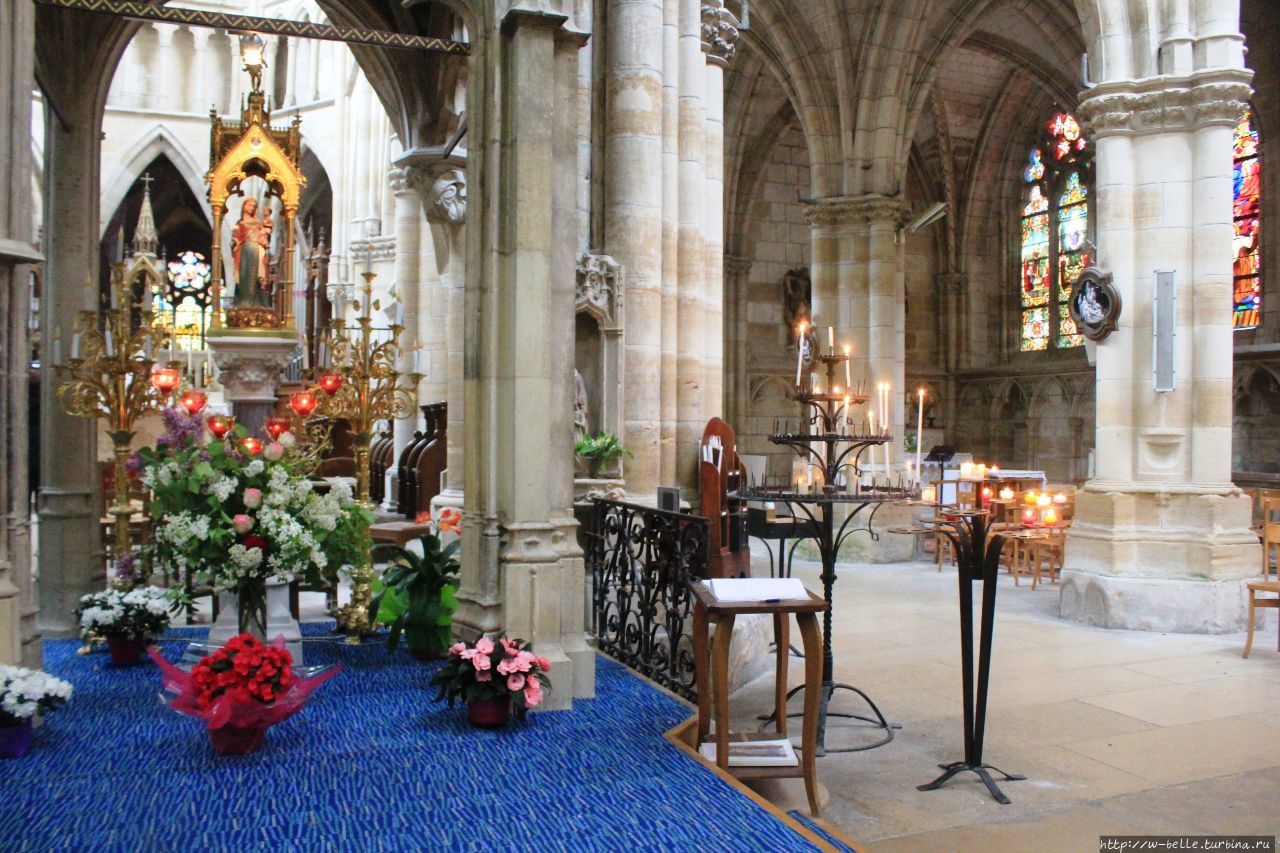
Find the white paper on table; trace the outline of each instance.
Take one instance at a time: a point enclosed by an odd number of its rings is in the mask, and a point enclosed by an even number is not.
[[[729,744],[728,766],[798,766],[799,760],[790,741],[785,739],[762,741],[734,741]],[[700,746],[700,752],[704,758],[712,762],[716,762],[717,746],[716,741],[707,741]]]
[[[706,583],[712,595],[718,602],[737,603],[808,600],[809,595],[802,582],[796,578],[731,578],[710,580]]]

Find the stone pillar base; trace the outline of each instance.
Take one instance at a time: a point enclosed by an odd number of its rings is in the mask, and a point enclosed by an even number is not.
[[[253,334],[243,329],[209,330],[208,339],[219,369],[219,381],[224,386],[226,399],[233,404],[237,420],[253,434],[258,433],[275,408],[276,390],[281,381],[282,373],[299,347],[296,333],[286,329],[257,330]]]
[[[1109,628],[1190,633],[1234,633],[1245,629],[1247,616],[1246,582],[1260,574],[1261,554],[1257,537],[1250,529],[1251,499],[1237,490],[1218,492],[1188,488],[1174,492],[1103,492],[1095,485],[1078,494],[1074,524],[1068,533],[1059,613],[1066,619]]]

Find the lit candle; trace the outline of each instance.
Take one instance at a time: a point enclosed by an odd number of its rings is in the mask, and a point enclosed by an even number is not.
[[[1022,520],[1025,525],[1032,526],[1036,524],[1037,517],[1036,510],[1028,508],[1024,511]]]
[[[985,480],[987,475],[987,467],[984,463],[980,463],[975,466],[975,475],[977,480]]]
[[[800,387],[803,363],[803,353],[806,324],[803,321],[798,324],[797,345],[797,358],[796,385]]]
[[[1058,516],[1056,510],[1052,507],[1044,511],[1043,516],[1043,523],[1049,525],[1056,524],[1058,520]]]
[[[413,372],[416,374],[422,374],[424,373],[422,365],[422,351],[416,348],[413,354]]]
[[[871,435],[878,435],[876,428],[876,414],[875,410],[870,410],[868,414],[870,425],[869,431]],[[871,481],[873,486],[875,481],[875,474],[874,470],[875,462],[875,449],[873,445],[870,460],[872,468],[871,475]]]
[[[1067,502],[1067,496],[1062,492],[1056,494],[1053,498],[1053,502],[1056,504],[1062,505]]]
[[[845,364],[846,382],[846,386],[852,388],[851,375],[851,346],[845,344],[844,348]]]
[[[992,490],[988,487],[984,486],[981,491],[981,505],[986,508],[990,503],[992,495]]]
[[[1045,508],[1051,506],[1051,498],[1048,494],[1042,493],[1036,497],[1036,505],[1041,508]]]
[[[850,395],[846,394],[844,398],[844,406],[843,415],[847,418],[849,414],[851,406],[851,399]]]
[[[959,479],[964,480],[971,480],[973,477],[973,469],[974,467],[972,462],[963,462],[960,464],[959,475]]]
[[[921,469],[921,458],[923,438],[922,430],[923,418],[923,406],[925,395],[925,390],[922,386],[918,392],[918,420],[916,442],[917,446],[916,455],[916,469],[918,473]]]
[[[828,350],[834,354],[834,327],[829,325],[828,330]]]
[[[1035,504],[1037,499],[1036,491],[1030,490],[1024,494],[1024,498],[1025,502],[1029,504]]]
[[[1014,493],[1012,489],[1005,487],[998,493],[1001,500],[1006,502],[1011,501],[1014,497]]]
[[[923,487],[921,495],[924,502],[932,503],[936,502],[937,492],[934,486]]]

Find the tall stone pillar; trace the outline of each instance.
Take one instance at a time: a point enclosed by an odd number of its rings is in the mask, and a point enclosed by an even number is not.
[[[475,257],[483,258],[483,268],[468,266],[466,523],[463,548],[464,566],[456,624],[468,633],[503,631],[529,640],[554,663],[547,709],[570,708],[573,698],[594,694],[594,652],[585,644],[584,571],[572,510],[572,407],[577,176],[577,54],[586,38],[565,28],[564,16],[515,9],[506,15],[499,34],[484,34],[473,58],[473,73],[494,79],[494,99],[484,101],[472,132],[480,144],[469,151],[485,169],[477,183],[483,188]]]
[[[725,284],[724,229],[724,70],[735,52],[738,32],[728,11],[721,2],[702,4],[702,48],[706,54],[704,74],[704,123],[703,255],[706,314],[705,319],[706,360],[703,420],[727,415],[725,347],[726,334],[725,309],[728,299]]]
[[[412,371],[415,348],[422,343],[419,334],[420,290],[422,283],[420,278],[421,206],[417,193],[409,185],[405,168],[393,168],[389,175],[389,184],[394,197],[395,237],[394,281],[401,308],[403,330],[399,340],[404,354],[398,368],[402,373]],[[418,414],[416,409],[410,416],[393,420],[394,449],[392,459],[398,461],[403,450],[413,440]],[[382,509],[388,512],[398,511],[398,470],[393,463],[386,472],[387,484]],[[430,377],[425,377],[418,388],[418,401],[433,399]]]
[[[1214,633],[1240,631],[1246,618],[1243,580],[1258,573],[1259,544],[1250,528],[1250,500],[1231,483],[1232,269],[1231,134],[1249,96],[1249,72],[1242,68],[1239,35],[1223,39],[1204,35],[1192,51],[1174,50],[1162,58],[1162,70],[1179,72],[1142,81],[1106,82],[1091,89],[1079,108],[1096,141],[1099,264],[1112,273],[1124,307],[1116,330],[1097,345],[1096,473],[1077,497],[1075,521],[1068,535],[1061,601],[1062,617],[1113,628]],[[1176,285],[1175,384],[1172,391],[1156,392],[1152,379],[1153,296],[1156,271],[1171,271]],[[1193,56],[1214,67],[1191,72]],[[1235,33],[1233,15],[1214,20]]]
[[[705,267],[702,226],[704,170],[703,166],[705,117],[702,91],[705,63],[701,50],[701,13],[697,0],[682,0],[679,9],[678,197],[677,268],[678,294],[676,380],[676,482],[684,489],[695,492],[698,487],[698,450],[705,423],[703,415],[706,389],[704,379],[706,338],[704,322],[706,312]]]
[[[862,202],[868,223],[868,356],[870,360],[867,379],[871,390],[880,382],[889,383],[889,429],[894,439],[887,447],[892,469],[901,469],[903,461],[902,441],[904,428],[905,390],[905,245],[899,233],[903,223],[903,209],[899,199],[885,197],[866,197]]]
[[[732,425],[744,425],[749,401],[749,390],[747,376],[748,351],[748,319],[746,310],[750,271],[753,263],[751,258],[727,255],[724,259],[725,295],[726,358],[724,375],[725,389],[724,396],[727,409],[726,420]]]
[[[438,162],[412,167],[410,176],[430,223],[432,286],[423,307],[425,326],[429,331],[423,338],[429,342],[435,400],[447,400],[447,457],[444,488],[431,503],[433,511],[439,507],[462,509],[464,502],[465,468],[464,403],[465,376],[464,365],[466,254],[466,216],[468,200],[467,175],[464,163],[458,158],[458,162]]]
[[[95,422],[65,414],[56,396],[57,378],[47,357],[41,369],[41,485],[39,495],[40,625],[48,630],[74,630],[74,611],[79,597],[103,586],[106,572],[99,530],[98,485]],[[79,92],[70,83],[65,87],[46,81],[59,92],[62,120],[50,114],[46,122],[45,172],[46,176],[45,244],[58,247],[46,260],[41,311],[41,352],[52,355],[55,336],[67,341],[79,311],[96,309],[98,270],[98,220],[100,137],[90,91]]]
[[[20,132],[0,135],[0,301],[5,317],[0,322],[0,445],[0,590],[0,664],[40,665],[41,657],[31,573],[28,443],[31,439],[28,421],[29,372],[27,323],[29,310],[28,279],[34,266],[44,260],[33,246],[31,198],[31,162],[28,135]],[[0,93],[0,114],[7,115],[13,128],[30,128],[31,88],[33,81],[34,6],[19,0],[0,0],[0,79],[6,82]]]
[[[663,89],[662,62],[663,5],[661,0],[606,0],[608,24],[605,67],[606,109],[605,158],[606,162],[604,251],[625,267],[628,322],[625,359],[629,371],[625,399],[626,445],[635,456],[626,462],[628,492],[643,499],[654,495],[659,484],[664,330],[662,302],[663,261],[662,216],[663,205],[662,176]]]
[[[678,367],[680,278],[679,273],[679,216],[680,188],[679,117],[681,66],[681,8],[688,0],[662,0],[662,24],[660,53],[661,101],[661,149],[662,209],[660,258],[661,268],[661,314],[660,337],[661,348],[659,430],[659,484],[672,485],[677,482],[678,387],[680,379]]]

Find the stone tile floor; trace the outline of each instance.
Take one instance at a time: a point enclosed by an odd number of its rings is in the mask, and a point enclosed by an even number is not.
[[[903,724],[892,744],[868,752],[831,754],[819,759],[818,773],[831,798],[822,816],[870,851],[1095,850],[1099,834],[1280,834],[1280,667],[1274,614],[1256,637],[1250,660],[1241,659],[1244,635],[1212,636],[1113,631],[1063,622],[1057,616],[1058,586],[1014,587],[1011,577],[1001,576],[984,759],[1029,779],[1002,786],[1013,802],[1005,807],[991,800],[973,774],[962,774],[939,791],[921,792],[914,787],[937,776],[936,765],[963,758],[957,591],[954,568],[937,573],[932,563],[841,566],[835,589],[833,638],[837,679],[865,689],[891,721]],[[737,692],[732,713],[741,728],[771,707],[772,671]],[[855,745],[872,739],[850,721],[834,721],[828,732],[828,746]],[[794,574],[819,591],[818,565],[796,561]],[[858,712],[858,697],[842,691],[836,706]],[[801,681],[802,662],[792,659],[791,683]]]

